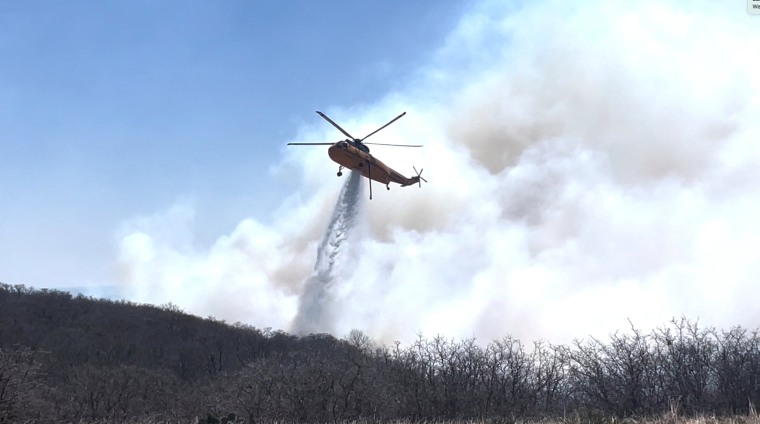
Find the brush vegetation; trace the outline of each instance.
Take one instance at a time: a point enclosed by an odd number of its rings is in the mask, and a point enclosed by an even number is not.
[[[683,317],[648,333],[632,328],[603,340],[591,338],[564,345],[537,342],[527,345],[509,336],[484,345],[471,339],[419,338],[409,345],[377,346],[358,330],[341,339],[321,333],[300,338],[283,332],[191,316],[173,305],[154,306],[93,298],[52,290],[37,290],[21,285],[0,284],[0,422],[366,422],[389,421],[401,422],[686,423],[760,423],[754,407],[760,400],[760,339],[757,332],[738,327],[725,330],[703,327]]]

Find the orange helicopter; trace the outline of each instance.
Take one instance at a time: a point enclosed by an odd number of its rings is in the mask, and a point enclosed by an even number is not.
[[[372,180],[385,184],[389,191],[391,182],[399,184],[403,187],[415,184],[421,185],[421,181],[428,181],[421,177],[422,169],[418,172],[414,166],[413,170],[418,175],[408,178],[386,165],[378,159],[371,155],[367,145],[380,145],[400,147],[422,147],[422,145],[409,145],[378,143],[364,143],[363,141],[391,124],[405,115],[404,112],[381,127],[361,139],[356,139],[328,117],[321,112],[317,111],[318,114],[349,138],[335,143],[304,143],[292,142],[287,145],[330,145],[328,152],[329,157],[340,166],[336,175],[340,177],[344,168],[358,171],[369,180],[369,198],[372,199]]]

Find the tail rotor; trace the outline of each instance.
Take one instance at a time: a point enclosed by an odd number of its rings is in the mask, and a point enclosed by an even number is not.
[[[421,189],[421,181],[423,181],[427,183],[427,180],[422,177],[421,176],[421,175],[423,171],[422,167],[418,172],[416,169],[417,168],[413,166],[413,168],[416,174],[418,184]]]

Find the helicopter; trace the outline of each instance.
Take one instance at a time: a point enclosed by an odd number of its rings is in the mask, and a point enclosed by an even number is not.
[[[363,143],[366,139],[388,126],[405,115],[405,111],[387,123],[371,133],[360,139],[355,138],[322,112],[315,112],[349,138],[335,143],[306,143],[292,142],[287,145],[329,145],[328,152],[329,157],[339,165],[337,176],[341,177],[344,168],[357,171],[369,180],[369,198],[372,199],[372,180],[386,185],[386,189],[390,190],[390,182],[397,183],[403,187],[418,184],[421,188],[421,181],[428,182],[421,175],[423,169],[417,172],[416,167],[412,167],[417,175],[408,178],[388,166],[378,159],[371,155],[367,145],[379,145],[399,147],[422,147],[422,145],[390,144],[382,143]]]

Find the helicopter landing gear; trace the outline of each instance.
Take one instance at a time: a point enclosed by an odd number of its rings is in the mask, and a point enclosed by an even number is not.
[[[340,177],[344,174],[342,172],[343,166],[339,166],[339,169],[337,173],[337,176]]]
[[[387,190],[390,190],[389,184],[387,185],[386,186]]]

